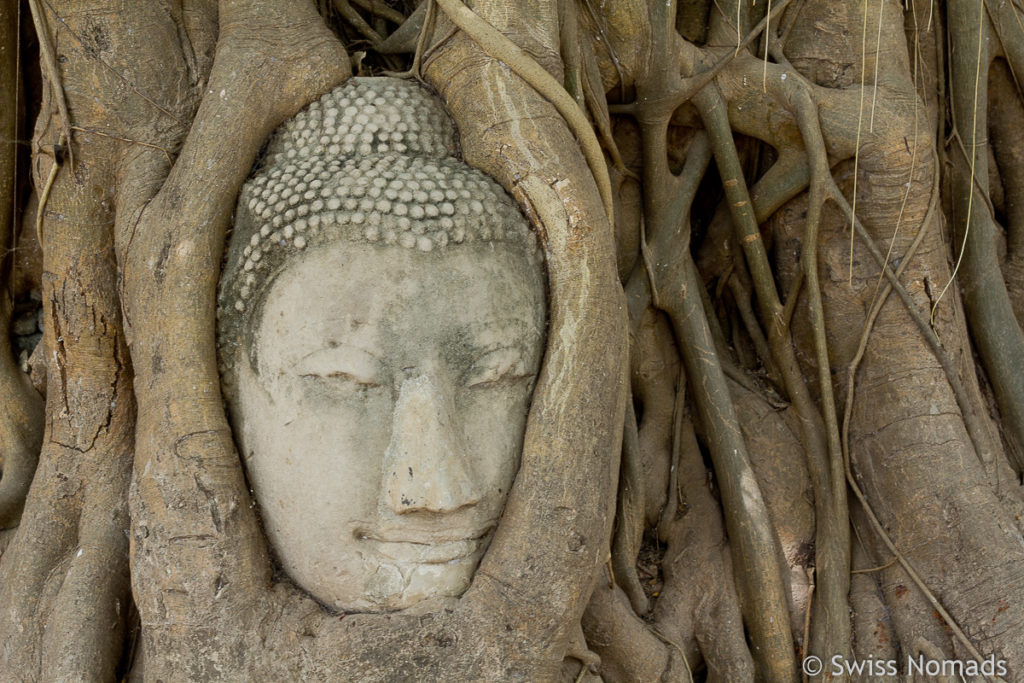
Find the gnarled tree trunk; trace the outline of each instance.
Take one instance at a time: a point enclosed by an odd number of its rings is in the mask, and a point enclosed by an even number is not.
[[[868,679],[884,664],[909,674],[908,657],[946,662],[945,674],[1024,677],[1024,459],[1020,241],[1024,174],[1015,134],[1024,118],[1019,3],[868,0],[856,3],[533,0],[529,2],[182,0],[168,2],[0,0],[0,219],[5,249],[0,276],[0,469],[0,671],[5,679],[345,679],[795,680],[799,675]],[[357,71],[367,76],[406,67],[436,90],[458,126],[463,160],[493,177],[516,199],[541,240],[547,265],[549,324],[546,354],[529,415],[519,472],[494,539],[465,595],[405,613],[339,615],[275,572],[224,411],[215,355],[216,286],[236,197],[276,126]]]

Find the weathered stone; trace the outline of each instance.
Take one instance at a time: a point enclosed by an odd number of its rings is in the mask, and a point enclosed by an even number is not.
[[[381,611],[409,608],[429,598],[458,596],[467,588],[492,535],[517,471],[530,399],[543,348],[545,305],[542,264],[537,244],[517,206],[495,182],[457,159],[454,129],[438,100],[416,83],[391,79],[354,79],[310,107],[275,133],[264,162],[243,188],[221,288],[219,313],[221,369],[236,433],[267,535],[284,570],[298,585],[329,606],[342,611]]]

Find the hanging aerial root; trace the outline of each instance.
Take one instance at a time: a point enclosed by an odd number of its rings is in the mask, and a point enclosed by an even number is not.
[[[681,372],[675,408],[675,426],[673,438],[674,479],[665,513],[659,526],[659,536],[667,545],[662,565],[664,584],[654,614],[656,634],[673,644],[687,663],[700,664],[695,648],[703,658],[710,680],[750,680],[754,675],[754,662],[744,636],[741,602],[742,590],[737,584],[724,529],[720,505],[711,494],[704,462],[691,419],[686,413],[684,379]]]
[[[29,0],[29,6],[37,36],[40,42],[40,55],[43,74],[50,89],[51,95],[57,106],[62,130],[62,140],[66,141],[69,160],[73,169],[74,161],[72,139],[72,122],[68,107],[55,52],[39,0]]]
[[[659,123],[642,123],[645,158],[644,176],[645,210],[652,233],[651,251],[656,255],[655,277],[663,308],[671,318],[704,429],[710,441],[709,446],[722,496],[731,547],[736,557],[735,567],[743,567],[737,578],[761,673],[769,680],[794,680],[796,673],[786,595],[778,561],[780,554],[777,541],[747,455],[732,401],[699,294],[701,287],[689,251],[689,214],[686,208],[680,215],[666,214],[668,183],[674,181],[680,186],[675,189],[687,208],[693,197],[710,156],[710,146],[702,135],[692,148],[680,178],[664,172],[666,118]]]
[[[1000,231],[989,205],[988,178],[988,158],[984,141],[988,131],[988,75],[995,49],[990,22],[975,2],[952,0],[947,8],[950,44],[950,96],[954,127],[963,144],[951,154],[952,201],[963,227],[957,226],[962,242],[960,268],[964,305],[977,350],[996,398],[1004,433],[1013,445],[1008,454],[1017,473],[1024,471],[1024,374],[1019,371],[1024,352],[1024,331],[1016,319],[999,264],[997,246]]]
[[[842,475],[837,422],[826,423],[810,395],[796,358],[791,338],[782,318],[784,309],[777,292],[774,277],[747,190],[723,99],[716,89],[708,88],[699,93],[694,100],[709,132],[732,215],[737,242],[741,245],[753,282],[762,317],[769,326],[769,344],[791,400],[801,418],[802,436],[815,495],[815,515],[818,525],[817,544],[818,604],[812,641],[816,653],[823,657],[849,652],[850,632],[847,604],[849,580],[849,528]]]
[[[649,611],[649,603],[637,576],[636,563],[643,535],[645,503],[638,429],[633,403],[631,397],[626,402],[626,410],[624,422],[622,456],[616,515],[617,525],[612,541],[612,565],[615,581],[626,593],[635,612],[642,617]]]

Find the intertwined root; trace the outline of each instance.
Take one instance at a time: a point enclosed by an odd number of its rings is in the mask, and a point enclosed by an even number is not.
[[[269,589],[269,562],[221,409],[213,349],[213,295],[223,239],[236,192],[266,136],[279,121],[347,75],[348,57],[307,3],[223,2],[219,12],[125,13],[106,31],[113,44],[99,61],[78,38],[99,39],[84,14],[52,1],[32,4],[42,34],[48,100],[36,131],[34,169],[43,205],[48,438],[41,448],[43,410],[12,358],[0,357],[1,527],[17,517],[40,450],[41,461],[17,536],[0,532],[0,648],[5,663],[49,677],[100,676],[120,658],[129,602],[125,528],[132,529],[132,579],[151,674],[213,675],[213,661],[234,673],[405,676],[414,665],[436,677],[555,676],[566,655],[589,667],[597,651],[606,680],[645,675],[683,681],[697,665],[721,679],[793,680],[796,653],[888,656],[897,651],[977,657],[1020,653],[1024,559],[1019,542],[1022,407],[1020,297],[1024,166],[1008,142],[983,155],[985,135],[1011,141],[1024,118],[1013,74],[1024,72],[1016,4],[949,2],[943,16],[929,3],[773,3],[769,14],[747,2],[687,3],[677,23],[673,3],[536,3],[521,17],[501,3],[428,3],[416,56],[460,124],[464,156],[514,193],[546,242],[551,287],[552,337],[574,342],[551,347],[527,436],[523,469],[497,541],[466,598],[428,623],[414,616],[335,618],[283,583]],[[374,0],[333,3],[348,27],[375,45],[402,18]],[[1003,444],[979,389],[949,261],[960,267],[967,315],[1000,412]],[[949,193],[956,249],[941,236],[941,191]],[[948,132],[939,91],[948,67],[953,105]],[[661,557],[660,571],[638,573],[637,554]],[[565,534],[588,539],[583,553],[565,553]],[[604,92],[637,124],[610,118]],[[160,48],[172,67],[135,58]],[[115,16],[116,3],[95,0],[96,15]],[[632,401],[626,401],[626,354],[632,359]],[[999,219],[1005,218],[1007,255],[1001,263]],[[128,478],[134,458],[136,478],[129,521]],[[627,281],[624,306],[615,269]],[[61,62],[52,45],[72,46]],[[946,25],[954,50],[945,63]],[[618,506],[608,503],[618,474]]]

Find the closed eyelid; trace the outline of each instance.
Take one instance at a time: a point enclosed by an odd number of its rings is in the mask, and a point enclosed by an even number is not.
[[[517,359],[525,359],[526,354],[525,344],[517,343],[503,343],[486,347],[475,349],[473,354],[475,362],[485,361],[492,358],[498,360],[506,358]]]
[[[314,350],[298,360],[295,368],[298,374],[324,377],[347,375],[362,383],[373,383],[378,379],[382,368],[381,362],[368,351],[354,346],[338,345]]]
[[[519,344],[509,344],[481,351],[477,354],[472,366],[467,373],[465,380],[467,384],[471,385],[489,382],[512,376],[520,376],[528,374],[533,371],[531,360],[527,356],[525,347]]]

